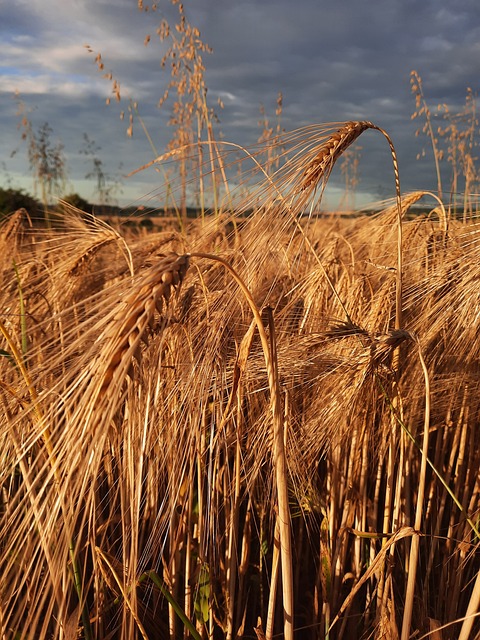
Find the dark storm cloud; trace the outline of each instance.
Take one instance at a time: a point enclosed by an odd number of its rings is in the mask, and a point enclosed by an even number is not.
[[[254,135],[254,118],[259,102],[268,102],[273,112],[276,91],[284,92],[284,123],[289,128],[315,122],[361,119],[371,120],[387,129],[397,145],[405,188],[434,188],[433,161],[418,163],[415,157],[425,141],[415,139],[414,133],[419,124],[409,119],[415,107],[409,80],[411,69],[417,69],[423,77],[425,91],[433,108],[442,101],[459,110],[464,102],[466,89],[479,81],[480,42],[478,10],[473,2],[404,2],[384,0],[359,3],[353,0],[333,4],[306,0],[298,4],[287,2],[243,2],[234,6],[227,1],[220,10],[214,2],[203,13],[203,31],[216,50],[226,51],[221,60],[212,59],[209,68],[210,87],[220,87],[239,98],[249,113],[249,132]],[[374,193],[379,191],[378,185],[389,180],[387,163],[375,168],[365,154],[362,163],[363,187]],[[369,148],[372,143],[361,138],[360,144]]]
[[[467,87],[478,88],[480,65],[480,14],[475,0],[371,0],[367,3],[349,0],[334,3],[315,0],[241,0],[198,0],[184,5],[191,23],[199,27],[203,39],[215,49],[212,55],[204,54],[208,92],[212,107],[219,96],[226,106],[219,114],[223,138],[245,145],[254,143],[260,134],[258,123],[261,103],[273,120],[278,91],[284,93],[283,127],[290,129],[313,123],[368,118],[388,131],[397,147],[404,190],[435,187],[432,157],[417,162],[415,156],[429,141],[415,138],[414,132],[422,123],[409,119],[414,108],[409,79],[411,69],[419,70],[431,108],[446,102],[454,111],[462,108]],[[37,106],[35,119],[52,122],[70,154],[72,180],[83,171],[77,152],[84,131],[96,139],[108,161],[123,159],[128,171],[151,159],[149,148],[137,125],[133,141],[125,140],[126,125],[117,119],[121,108],[126,109],[129,98],[135,99],[158,148],[162,150],[171,135],[166,124],[168,112],[161,113],[155,108],[169,78],[159,67],[164,48],[154,34],[163,12],[171,20],[176,10],[166,1],[159,12],[139,13],[133,0],[74,0],[66,6],[51,1],[20,3],[8,11],[1,28],[7,52],[1,72],[7,80],[18,69],[17,85],[26,101]],[[368,132],[358,140],[362,148],[360,187],[373,198],[381,193],[389,196],[392,177],[387,145],[374,132]],[[102,54],[107,70],[111,70],[120,82],[124,103],[106,108],[103,103],[110,86],[96,70],[93,59],[81,47],[86,42]],[[0,85],[1,116],[6,133],[1,144],[14,144],[17,135],[11,121],[14,110],[10,82]],[[150,173],[138,187],[148,192]],[[153,36],[149,48],[142,45],[146,34]],[[21,35],[31,38],[22,50]]]

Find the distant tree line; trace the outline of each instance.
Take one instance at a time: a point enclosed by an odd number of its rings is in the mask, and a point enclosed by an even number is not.
[[[44,215],[44,205],[37,199],[21,188],[16,189],[12,188],[0,188],[0,217],[3,217],[21,208],[25,208],[32,218],[42,218]],[[62,198],[64,202],[86,212],[92,212],[92,205],[86,200],[76,193],[72,193]]]

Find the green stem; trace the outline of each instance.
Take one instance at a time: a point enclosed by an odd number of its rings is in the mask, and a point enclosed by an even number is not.
[[[153,571],[147,571],[140,577],[139,582],[140,583],[149,578],[159,589],[168,602],[172,607],[179,618],[195,640],[202,640],[201,636],[196,629],[194,625],[187,617],[181,607],[166,587],[164,583],[158,575]]]

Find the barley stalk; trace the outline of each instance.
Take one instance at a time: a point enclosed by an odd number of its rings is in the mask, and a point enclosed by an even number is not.
[[[291,528],[287,483],[287,466],[285,453],[283,415],[278,379],[278,367],[276,355],[276,346],[274,338],[271,333],[271,341],[267,338],[261,315],[249,290],[234,269],[222,257],[193,252],[190,257],[197,257],[220,262],[229,272],[240,287],[254,316],[262,345],[268,377],[273,422],[274,442],[273,453],[277,493],[280,550],[282,577],[284,624],[284,640],[293,640],[293,626],[294,618]]]
[[[431,395],[430,397],[430,380],[428,371],[420,345],[417,339],[418,354],[424,376],[425,384],[425,410],[421,465],[415,517],[411,545],[408,572],[408,577],[405,598],[405,605],[402,624],[401,636],[401,640],[407,640],[410,636],[410,631],[413,607],[418,558],[419,554],[420,534],[422,519],[424,511],[424,503],[426,480],[428,447],[429,443],[430,429]]]

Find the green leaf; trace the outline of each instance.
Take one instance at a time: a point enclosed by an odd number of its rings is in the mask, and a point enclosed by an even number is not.
[[[208,565],[203,564],[200,569],[196,591],[194,604],[196,617],[199,622],[206,624],[209,618],[210,591],[210,579]]]

